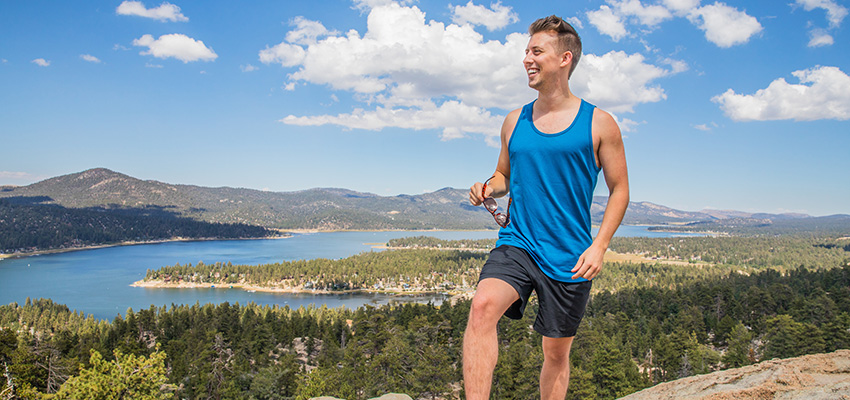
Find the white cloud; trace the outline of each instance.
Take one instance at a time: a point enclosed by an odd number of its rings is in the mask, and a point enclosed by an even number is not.
[[[688,71],[689,67],[685,61],[666,58],[660,61],[664,64],[670,65],[671,69],[671,73],[674,74],[683,72]]]
[[[285,67],[290,67],[298,65],[302,63],[306,56],[306,51],[300,46],[283,42],[271,48],[267,48],[259,52],[259,59],[263,64],[279,63]]]
[[[700,6],[700,0],[663,0],[663,3],[666,8],[672,11],[679,16],[684,16],[691,12]]]
[[[599,32],[612,38],[615,42],[625,37],[628,33],[624,24],[620,16],[614,13],[614,10],[606,5],[602,5],[599,10],[586,12],[586,15],[591,25],[597,28]]]
[[[627,22],[632,22],[637,23],[646,27],[653,28],[665,20],[673,18],[673,16],[667,8],[659,5],[645,5],[638,0],[624,0],[620,1],[612,0],[607,0],[608,5],[601,5],[598,10],[586,12],[586,14],[591,24],[601,33],[611,37],[613,41],[618,41],[622,38],[628,35]]]
[[[487,30],[492,31],[501,29],[512,23],[518,22],[519,19],[516,13],[514,13],[510,7],[503,6],[500,2],[492,3],[489,9],[480,5],[475,5],[471,0],[464,6],[456,6],[452,7],[452,21],[456,24],[461,25],[465,24],[480,25],[486,27]]]
[[[202,41],[193,39],[183,34],[169,34],[160,36],[156,41],[151,35],[147,34],[133,41],[133,46],[148,47],[147,51],[139,52],[143,55],[152,55],[158,58],[175,58],[186,63],[196,61],[213,61],[219,56],[211,49],[206,47]]]
[[[827,20],[828,18],[831,27],[838,27],[846,16],[848,15],[848,9],[832,0],[796,0],[797,5],[803,6],[806,11],[811,11],[816,8],[821,8],[827,11]]]
[[[39,58],[31,61],[31,62],[36,64],[42,67],[46,67],[50,66],[51,62],[43,58]]]
[[[258,70],[259,68],[254,66],[250,64],[246,64],[248,65],[240,65],[240,68],[242,72],[252,72]]]
[[[535,98],[536,92],[528,88],[521,60],[529,37],[524,33],[510,33],[502,40],[485,41],[472,25],[446,24],[426,19],[424,13],[415,6],[404,7],[396,3],[371,9],[364,34],[351,30],[343,34],[329,35],[308,46],[285,42],[259,52],[260,60],[267,64],[276,63],[295,69],[287,74],[286,90],[296,89],[296,84],[324,85],[334,90],[351,92],[360,105],[355,111],[338,115],[288,116],[280,121],[285,123],[312,126],[329,124],[358,129],[382,129],[389,126],[410,129],[441,129],[444,140],[468,134],[481,135],[491,144],[498,144],[499,127],[506,111],[519,107]],[[639,54],[630,55],[623,52],[612,52],[601,56],[585,53],[570,86],[576,93],[603,108],[615,112],[631,112],[637,104],[664,100],[664,91],[652,82],[656,79],[678,71],[676,65],[669,70],[648,64]]]
[[[97,63],[101,63],[101,60],[94,56],[87,54],[83,54],[79,57],[88,62]]]
[[[698,130],[705,131],[710,131],[711,129],[708,125],[704,124],[700,124],[698,125],[694,125],[694,128]]]
[[[564,19],[566,20],[565,21],[572,25],[575,29],[583,29],[583,24],[581,20],[577,17],[569,17]]]
[[[829,34],[825,31],[821,29],[813,29],[810,33],[811,37],[807,47],[818,47],[829,46],[834,44],[834,38]]]
[[[297,28],[287,33],[286,37],[286,41],[293,44],[306,45],[315,44],[318,38],[330,35],[335,35],[339,33],[335,31],[330,31],[321,23],[317,21],[311,21],[299,16],[292,21],[292,25]]]
[[[706,39],[720,47],[725,48],[745,43],[754,35],[762,31],[762,27],[756,18],[723,3],[717,2],[713,4],[697,8],[688,15],[689,20],[705,32]]]
[[[355,129],[378,130],[390,127],[418,130],[429,129],[442,129],[442,139],[447,140],[464,137],[466,133],[478,133],[497,138],[503,116],[493,116],[490,112],[480,108],[465,105],[457,101],[447,101],[437,107],[433,102],[421,108],[389,108],[380,106],[372,111],[357,109],[348,114],[301,117],[290,115],[280,121],[286,124],[308,126],[331,124]]]
[[[407,5],[416,1],[414,0],[352,0],[356,8],[362,11],[367,11],[374,8],[391,5],[392,4]]]
[[[830,66],[817,66],[811,69],[796,71],[791,74],[800,80],[800,84],[788,84],[784,78],[775,79],[767,88],[758,90],[752,95],[737,94],[733,89],[729,89],[724,93],[711,99],[718,104],[727,116],[736,121],[792,120],[803,121],[826,119],[843,120],[850,120],[850,77],[838,68]]]
[[[12,171],[0,171],[0,179],[22,180],[27,179],[32,179],[36,177],[31,174],[26,172]]]
[[[601,56],[590,54],[583,56],[571,80],[571,89],[578,95],[608,111],[615,112],[632,112],[635,105],[643,103],[656,102],[666,99],[666,95],[661,87],[652,85],[651,82],[672,72],[644,62],[644,57],[640,54],[630,54],[620,51],[612,51]]]
[[[180,7],[166,2],[162,3],[159,7],[147,9],[141,1],[124,1],[116,8],[116,13],[120,15],[131,15],[154,19],[161,21],[184,22],[190,20],[180,12]]]
[[[611,2],[621,15],[633,17],[637,18],[640,24],[651,27],[655,26],[668,19],[672,19],[672,14],[665,7],[657,5],[644,5],[638,0],[624,0],[619,2]]]
[[[708,40],[721,47],[729,47],[747,42],[752,36],[760,32],[763,28],[757,20],[744,12],[720,2],[700,7],[700,0],[663,0],[662,5],[657,4],[647,5],[638,0],[606,0],[607,5],[601,5],[598,10],[585,13],[591,24],[602,34],[609,36],[612,40],[617,41],[629,35],[629,25],[638,24],[650,29],[654,29],[663,22],[676,16],[687,17],[689,21],[705,32]]]
[[[165,66],[158,64],[153,64],[148,62],[148,63],[145,64],[146,69],[147,68],[153,68],[157,69],[162,68]]]

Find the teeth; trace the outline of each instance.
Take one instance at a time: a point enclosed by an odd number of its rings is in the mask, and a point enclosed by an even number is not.
[[[529,75],[539,72],[539,70],[537,69],[531,68],[533,69],[528,69],[527,72]]]

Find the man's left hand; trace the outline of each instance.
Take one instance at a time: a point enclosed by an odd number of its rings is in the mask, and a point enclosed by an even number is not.
[[[590,280],[597,276],[602,269],[604,254],[606,250],[605,246],[598,246],[594,244],[583,252],[574,268],[570,271],[574,273],[572,279],[583,278]]]

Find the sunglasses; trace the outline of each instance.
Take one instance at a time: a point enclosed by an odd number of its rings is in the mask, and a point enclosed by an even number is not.
[[[484,193],[486,193],[487,183],[494,177],[491,177],[484,182],[482,190],[483,205],[493,216],[497,224],[503,228],[507,227],[510,222],[510,217],[509,212],[512,199],[509,199],[508,207],[505,213],[500,212],[497,203],[495,199],[491,197],[485,197]]]

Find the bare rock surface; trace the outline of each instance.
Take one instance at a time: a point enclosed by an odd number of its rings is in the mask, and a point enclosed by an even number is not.
[[[621,398],[621,400],[767,400],[850,400],[850,350],[839,350],[832,353],[808,355],[789,359],[774,359],[745,367],[685,378],[657,385]]]
[[[405,394],[389,393],[376,398],[370,399],[368,400],[412,400],[412,398]],[[345,399],[340,399],[333,397],[322,396],[324,397],[319,397],[309,399],[311,400],[343,400]]]

